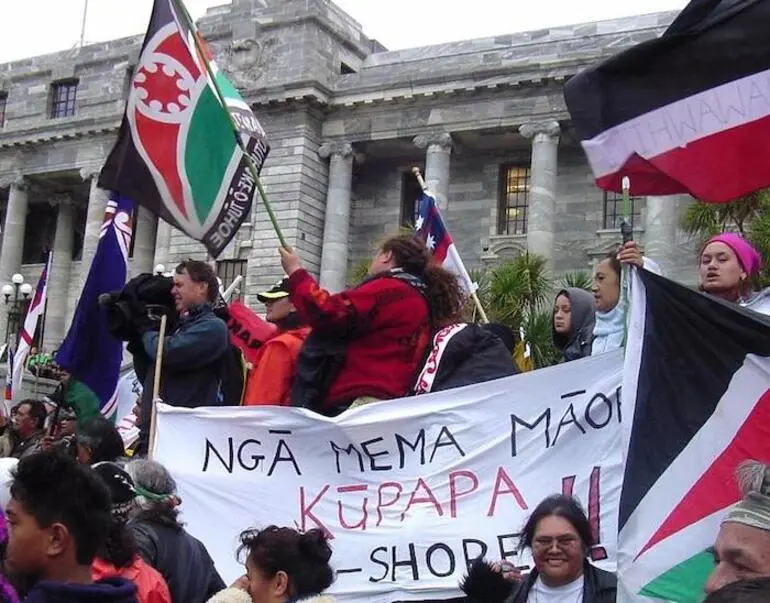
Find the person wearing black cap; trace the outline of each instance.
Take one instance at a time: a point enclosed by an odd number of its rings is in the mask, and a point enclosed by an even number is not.
[[[262,347],[256,364],[249,374],[243,405],[291,405],[291,387],[296,370],[297,360],[301,348],[311,329],[304,324],[289,298],[288,279],[284,278],[270,289],[257,295],[258,299],[266,305],[266,320],[278,326],[278,333],[267,341]]]

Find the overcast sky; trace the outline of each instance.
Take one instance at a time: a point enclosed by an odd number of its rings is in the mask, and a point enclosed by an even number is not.
[[[364,32],[391,49],[398,49],[590,21],[683,8],[687,0],[511,0],[455,0],[335,0],[338,4],[363,26]],[[0,63],[75,47],[79,40],[85,0],[0,0],[3,6],[0,15]],[[89,0],[85,38],[88,43],[143,33],[148,22],[153,0]],[[208,7],[227,4],[227,0],[185,0],[193,18],[201,18]]]

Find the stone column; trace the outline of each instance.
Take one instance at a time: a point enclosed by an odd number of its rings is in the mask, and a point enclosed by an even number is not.
[[[135,232],[133,260],[133,268],[132,273],[135,275],[142,273],[153,273],[157,231],[158,222],[157,217],[144,207],[137,205],[136,212],[136,222],[134,226]]]
[[[87,278],[98,244],[109,194],[106,190],[100,188],[97,183],[98,177],[98,171],[84,168],[80,170],[81,177],[84,181],[90,179],[90,190],[86,218],[86,223],[81,258],[81,288]]]
[[[319,148],[318,153],[321,158],[329,160],[329,171],[320,273],[320,286],[332,292],[340,292],[345,288],[347,271],[351,201],[352,171],[354,158],[352,146],[347,143],[325,143]]]
[[[73,223],[73,206],[70,197],[62,196],[56,198],[54,202],[58,205],[56,228],[52,253],[51,270],[48,283],[47,306],[44,339],[44,346],[50,351],[57,349],[60,345],[66,333],[70,278],[72,270],[72,259],[74,242]]]
[[[654,261],[664,270],[668,266],[670,270],[676,261],[676,243],[678,215],[678,196],[648,196],[646,200],[646,204],[644,224],[644,255]]]
[[[9,283],[13,274],[19,272],[21,268],[28,203],[28,183],[19,173],[12,182],[0,183],[0,186],[10,186],[5,219],[2,234],[2,244],[0,248],[0,285]]]
[[[519,130],[521,135],[532,140],[531,164],[527,227],[527,246],[530,253],[537,254],[545,258],[552,267],[554,248],[554,224],[558,151],[560,127],[557,121],[552,120],[522,125]]]
[[[450,162],[453,138],[447,133],[417,135],[413,141],[416,146],[426,150],[425,171],[424,175],[427,187],[434,195],[441,209],[447,209],[450,175]]]

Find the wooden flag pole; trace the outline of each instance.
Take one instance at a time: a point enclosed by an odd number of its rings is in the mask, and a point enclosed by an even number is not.
[[[250,172],[254,180],[264,206],[281,245],[285,249],[289,249],[266,193],[261,183],[255,162],[244,145],[233,117],[227,106],[226,100],[217,82],[209,61],[206,56],[205,49],[199,36],[194,22],[181,0],[171,0],[177,11],[184,20],[186,25],[191,32],[199,55],[204,64],[206,71],[220,103],[230,123],[237,143],[244,155]]]
[[[167,327],[167,314],[162,314],[158,335],[158,342],[156,351],[152,398],[152,404],[148,453],[148,457],[152,460],[153,453],[156,436],[157,414],[157,403],[162,401],[159,396],[160,392],[161,375],[162,367],[162,360],[164,349],[164,344]]]
[[[483,323],[488,324],[489,320],[483,307],[475,291],[471,293],[471,297],[480,316]],[[427,185],[418,167],[413,167],[412,172],[417,180],[423,192],[427,192]]]

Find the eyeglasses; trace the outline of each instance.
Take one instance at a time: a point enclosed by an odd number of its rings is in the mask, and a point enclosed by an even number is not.
[[[543,551],[551,549],[555,544],[559,549],[564,550],[572,549],[578,545],[579,539],[574,536],[564,535],[566,536],[550,537],[536,537],[533,541],[532,550]]]

